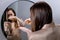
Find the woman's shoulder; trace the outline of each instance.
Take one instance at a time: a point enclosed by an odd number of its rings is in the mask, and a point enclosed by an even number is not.
[[[43,29],[32,33],[32,36],[31,34],[30,39],[32,39],[36,40],[34,39],[38,40],[42,39],[40,40],[45,40],[46,39],[47,40],[47,38],[51,38],[52,36],[53,34],[54,36],[54,29],[53,31],[54,27],[52,25],[50,28],[50,25],[46,25],[49,26],[47,29]]]
[[[51,28],[49,28],[45,30],[45,29],[40,30],[32,33],[32,35],[35,35],[46,36],[54,32],[55,31]]]
[[[43,34],[41,35],[52,33],[54,32],[54,26],[56,25],[45,24],[47,25],[44,25],[42,29],[35,32],[32,33],[34,34]]]
[[[29,39],[36,40],[44,40],[51,39],[51,38],[55,36],[53,31],[46,31],[40,32],[42,31],[38,31],[36,32],[35,32],[31,35]],[[53,38],[53,39],[54,39],[55,38]]]

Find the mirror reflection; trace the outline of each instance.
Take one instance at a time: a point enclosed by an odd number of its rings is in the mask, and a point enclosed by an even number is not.
[[[7,39],[7,40],[27,40],[27,37],[24,37],[24,35],[23,36],[24,38],[22,38],[21,34],[26,34],[24,32],[21,33],[21,30],[19,29],[20,26],[22,27],[26,26],[28,28],[30,29],[31,20],[30,20],[30,8],[33,5],[33,2],[30,2],[30,1],[18,1],[18,2],[15,2],[8,6],[4,12],[2,16],[2,19],[1,19],[1,26],[3,26],[1,27],[2,28],[3,33]],[[26,36],[26,35],[25,36]]]

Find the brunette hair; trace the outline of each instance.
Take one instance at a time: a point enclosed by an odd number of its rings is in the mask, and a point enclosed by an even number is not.
[[[41,29],[45,24],[50,24],[52,21],[52,10],[50,6],[45,2],[37,2],[39,3],[35,3],[30,9],[31,15],[32,25],[31,23],[32,31],[37,31]]]
[[[7,8],[6,11],[7,12],[11,10],[13,10],[11,11],[15,14],[13,15],[16,16],[16,12],[11,8]]]

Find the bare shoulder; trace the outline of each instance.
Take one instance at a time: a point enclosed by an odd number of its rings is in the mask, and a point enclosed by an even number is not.
[[[54,34],[54,30],[53,32],[52,28],[48,28],[47,30],[40,30],[32,33],[32,35],[30,35],[30,39],[37,40],[41,40],[39,39],[43,40],[47,40],[47,38],[50,39],[53,37],[54,40],[55,35]],[[48,31],[48,29],[49,29],[49,30]]]

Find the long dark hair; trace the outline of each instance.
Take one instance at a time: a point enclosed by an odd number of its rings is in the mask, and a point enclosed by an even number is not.
[[[11,8],[6,8],[6,9],[3,14],[1,20],[1,27],[2,31],[6,38],[7,36],[7,35],[4,30],[4,22],[7,21],[6,16],[6,12],[10,11],[8,10],[12,10],[12,11],[14,14],[15,17],[16,15],[15,11]]]
[[[37,2],[39,3],[35,3],[30,9],[31,13],[31,18],[32,22],[31,27],[32,25],[32,31],[37,31],[41,29],[45,24],[50,24],[52,21],[52,10],[50,6],[45,2]]]

